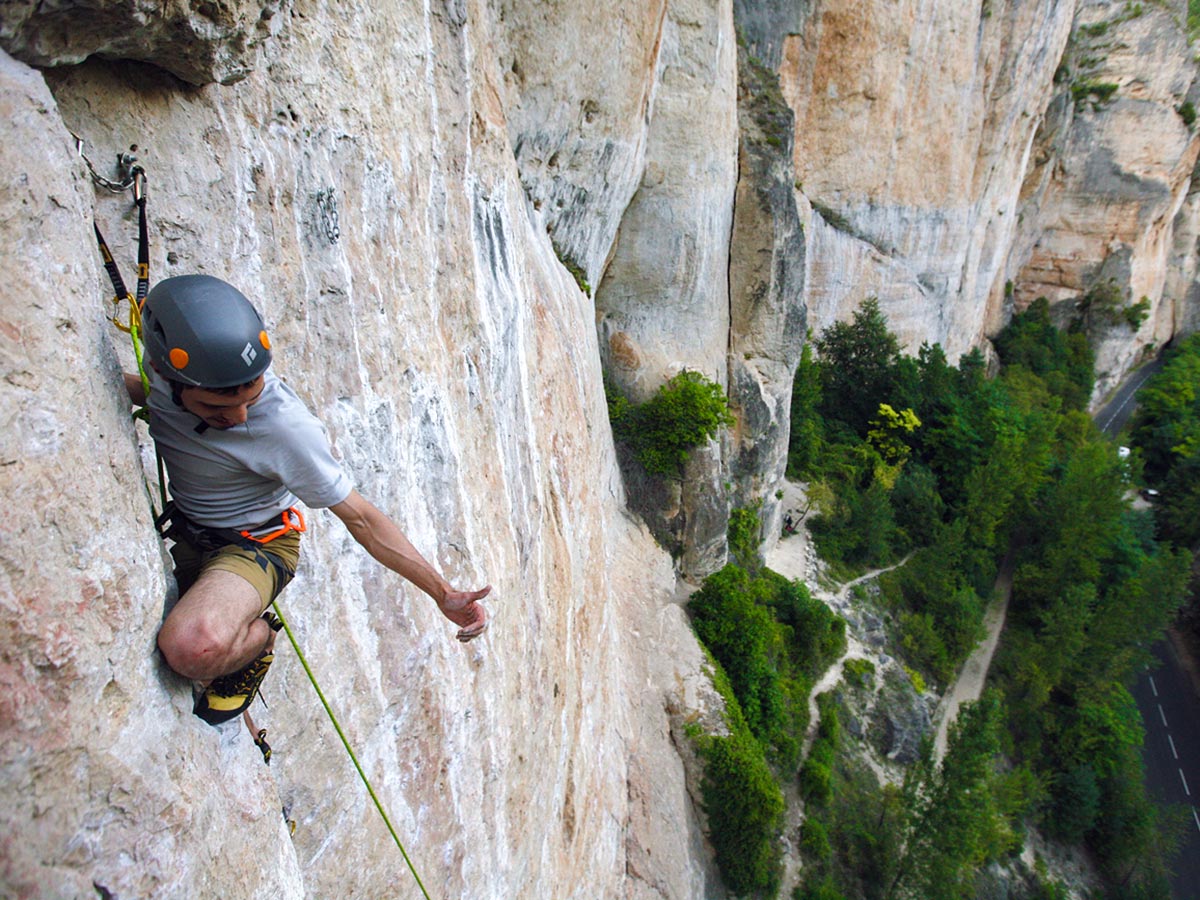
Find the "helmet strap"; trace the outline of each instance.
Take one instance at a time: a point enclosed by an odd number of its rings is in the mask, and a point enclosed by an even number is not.
[[[185,385],[173,379],[167,379],[170,386],[172,400],[178,407],[187,411],[182,401],[182,391]],[[210,426],[201,419],[194,429],[196,434],[203,434]],[[199,420],[200,417],[196,416]]]

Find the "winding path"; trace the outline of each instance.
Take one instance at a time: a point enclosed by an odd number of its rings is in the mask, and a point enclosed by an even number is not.
[[[850,592],[856,585],[870,580],[907,562],[907,557],[894,565],[871,571],[840,585],[833,591],[820,587],[815,568],[810,571],[811,545],[807,530],[802,523],[796,534],[779,540],[766,557],[767,566],[779,574],[805,584],[815,598],[819,599],[835,612],[842,614],[848,609]],[[786,804],[786,819],[783,830],[784,852],[783,856],[784,870],[778,897],[788,897],[799,882],[800,868],[799,831],[804,819],[804,804],[799,795],[797,779],[793,778],[782,786]],[[819,721],[816,697],[831,689],[841,680],[845,661],[850,658],[871,656],[871,652],[852,635],[847,633],[847,649],[826,671],[809,695],[809,724],[801,750],[801,760],[807,756],[816,737]],[[803,487],[789,482],[785,486],[784,509],[804,509]]]
[[[1014,565],[1009,558],[1003,562],[996,583],[992,601],[984,617],[985,636],[968,658],[954,683],[943,697],[936,714],[937,728],[934,743],[934,761],[940,764],[945,754],[950,726],[956,718],[959,710],[964,703],[977,701],[980,697],[1006,618],[1012,587]]]

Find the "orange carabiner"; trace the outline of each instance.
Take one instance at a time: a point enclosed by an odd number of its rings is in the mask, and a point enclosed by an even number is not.
[[[306,530],[306,524],[302,513],[293,506],[281,512],[282,527],[265,535],[258,537],[254,536],[248,531],[240,531],[241,536],[257,543],[265,544],[291,531],[303,534]]]

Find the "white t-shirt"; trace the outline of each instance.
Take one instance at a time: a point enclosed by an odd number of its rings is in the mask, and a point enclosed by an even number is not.
[[[150,430],[166,465],[172,498],[183,514],[199,525],[217,528],[254,529],[274,519],[299,500],[311,508],[327,508],[348,498],[353,484],[337,460],[333,457],[324,427],[287,385],[267,370],[263,390],[257,402],[249,408],[247,422],[228,429],[206,428],[196,431],[202,420],[173,402],[169,383],[151,371]]]

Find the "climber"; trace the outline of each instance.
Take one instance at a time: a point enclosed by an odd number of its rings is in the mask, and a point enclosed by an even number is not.
[[[491,587],[467,592],[455,590],[413,547],[396,524],[357,492],[332,453],[322,425],[290,388],[269,371],[272,349],[261,319],[249,300],[230,284],[207,275],[186,275],[162,280],[149,292],[142,313],[142,331],[152,372],[149,398],[139,376],[124,376],[131,402],[150,408],[150,432],[167,467],[172,499],[166,514],[180,596],[159,630],[158,647],[170,668],[198,683],[193,712],[214,726],[240,714],[253,702],[273,657],[273,643],[281,623],[267,608],[295,574],[305,522],[294,504],[330,509],[371,556],[433,597],[444,617],[460,627],[456,637],[465,643],[482,634],[488,622],[482,601]]]

